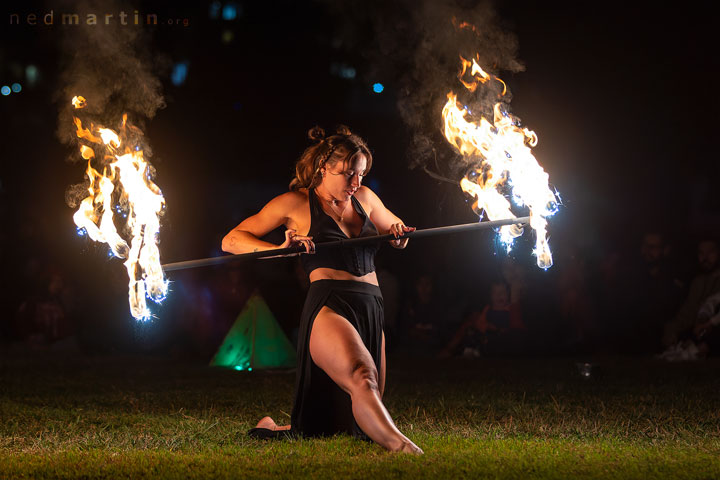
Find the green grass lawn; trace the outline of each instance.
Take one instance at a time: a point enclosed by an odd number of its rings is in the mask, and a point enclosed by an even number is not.
[[[427,452],[420,457],[388,453],[378,446],[343,436],[319,440],[255,441],[244,434],[263,415],[270,414],[279,422],[288,422],[294,375],[285,373],[241,372],[208,368],[195,362],[147,357],[64,357],[43,355],[3,357],[0,361],[0,478],[276,478],[305,476],[315,478],[619,478],[720,478],[720,361],[692,364],[666,364],[648,360],[602,359],[597,374],[587,380],[578,375],[574,359],[497,359],[434,361],[391,358],[385,401],[399,428]]]

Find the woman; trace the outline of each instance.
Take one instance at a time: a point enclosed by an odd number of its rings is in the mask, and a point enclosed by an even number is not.
[[[372,165],[372,156],[364,141],[345,127],[340,127],[335,135],[327,136],[321,128],[315,127],[308,134],[315,144],[306,150],[296,164],[296,174],[290,185],[290,191],[273,199],[257,214],[243,221],[223,239],[222,250],[234,254],[304,245],[307,255],[301,255],[301,262],[311,282],[303,310],[298,341],[298,368],[291,425],[279,426],[269,417],[262,418],[256,429],[272,434],[287,431],[306,436],[321,436],[344,432],[360,437],[367,436],[387,449],[421,454],[422,450],[397,429],[382,402],[385,377],[385,364],[382,299],[374,266],[374,258],[378,245],[324,249],[315,254],[315,243],[391,232],[397,239],[390,242],[396,248],[405,248],[408,238],[397,238],[413,230],[387,209],[377,195],[360,184]],[[281,225],[287,228],[283,244],[275,245],[259,239]]]

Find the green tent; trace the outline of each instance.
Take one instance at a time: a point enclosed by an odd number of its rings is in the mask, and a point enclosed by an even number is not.
[[[210,362],[210,366],[218,366],[250,371],[256,369],[289,368],[295,366],[296,358],[295,350],[275,319],[262,297],[256,291],[249,299],[228,332],[216,354]]]

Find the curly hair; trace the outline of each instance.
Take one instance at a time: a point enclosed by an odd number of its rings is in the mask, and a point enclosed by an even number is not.
[[[359,154],[365,155],[367,162],[366,172],[370,170],[372,163],[372,155],[364,140],[351,132],[349,128],[341,125],[336,130],[335,134],[327,136],[322,128],[316,126],[309,130],[308,137],[315,143],[306,149],[297,162],[295,168],[295,176],[288,187],[294,191],[303,188],[313,188],[320,184],[322,178],[320,174],[321,168],[334,165],[341,161],[348,162],[355,156]]]

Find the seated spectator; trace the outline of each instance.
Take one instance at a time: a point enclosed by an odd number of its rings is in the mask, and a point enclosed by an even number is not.
[[[607,350],[616,348],[619,334],[628,322],[627,316],[632,299],[627,294],[631,288],[623,259],[618,250],[610,246],[601,254],[592,284],[589,289],[593,294],[593,304],[596,309],[596,338],[600,348]]]
[[[425,348],[437,346],[440,331],[442,326],[443,312],[442,306],[436,297],[433,280],[431,274],[423,274],[415,281],[414,290],[410,299],[405,306],[402,313],[403,327],[406,332],[412,346]]]
[[[458,353],[465,357],[477,357],[497,353],[513,353],[519,350],[521,338],[519,334],[525,330],[518,298],[511,301],[510,287],[505,282],[497,281],[492,284],[490,290],[490,303],[481,310],[470,313],[447,345],[438,355],[442,358]]]
[[[573,349],[586,348],[595,326],[595,319],[588,284],[588,268],[584,256],[573,246],[569,246],[560,256],[556,273],[557,281],[555,286],[558,309],[559,328],[547,325],[556,337],[555,341]]]
[[[42,287],[37,295],[31,295],[23,301],[16,313],[16,326],[22,340],[30,347],[34,349],[43,349],[56,344],[74,334],[74,325],[70,313],[72,302],[72,291],[66,286],[61,272],[51,268],[47,268],[43,281]]]
[[[664,326],[663,345],[668,347],[678,342],[680,333],[693,329],[698,320],[698,315],[701,307],[710,296],[720,291],[720,249],[717,241],[713,239],[704,239],[699,242],[697,251],[700,273],[692,280],[687,297],[679,310],[673,319]]]
[[[701,353],[717,355],[720,351],[720,320],[720,291],[708,297],[701,307],[698,313],[698,319],[693,329],[693,333],[698,342]]]
[[[672,313],[677,309],[681,299],[682,285],[670,266],[671,246],[664,234],[651,230],[644,234],[640,250],[640,264],[631,277],[628,325],[620,339],[624,350],[630,353],[649,353],[657,352],[662,342],[664,325],[670,320]]]
[[[700,242],[698,246],[698,259],[701,273],[693,279],[687,298],[673,321],[666,325],[664,341],[667,348],[659,357],[670,361],[681,360],[694,360],[708,355],[720,353],[720,250],[717,241],[708,239]]]

